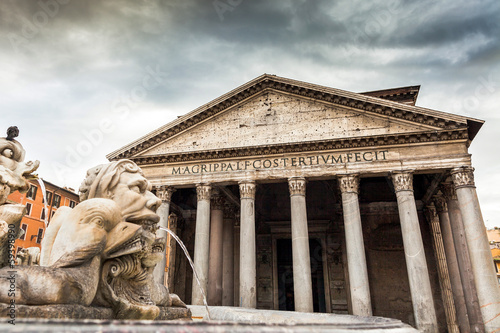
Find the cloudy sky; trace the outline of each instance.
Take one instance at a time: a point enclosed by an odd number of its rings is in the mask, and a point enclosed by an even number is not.
[[[315,1],[298,0],[266,1],[254,0],[90,1],[68,0],[1,0],[0,5],[0,132],[13,124],[20,128],[20,139],[30,158],[41,160],[39,175],[46,180],[77,189],[88,168],[106,162],[105,155],[232,89],[264,73],[268,73],[356,92],[412,85],[422,85],[417,105],[485,120],[485,124],[470,147],[476,169],[476,183],[485,221],[488,226],[500,226],[500,111],[500,2],[496,0],[482,1],[469,0],[425,1],[388,0],[370,1],[361,0]]]

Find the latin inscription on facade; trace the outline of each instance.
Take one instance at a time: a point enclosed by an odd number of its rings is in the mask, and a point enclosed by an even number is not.
[[[176,166],[172,168],[171,175],[202,174],[220,172],[243,171],[250,170],[269,169],[288,168],[303,167],[319,165],[328,165],[382,161],[387,160],[389,152],[388,150],[379,150],[375,151],[348,152],[335,154],[321,154],[306,156],[283,157],[269,158],[261,158],[245,160],[196,164],[185,166]]]

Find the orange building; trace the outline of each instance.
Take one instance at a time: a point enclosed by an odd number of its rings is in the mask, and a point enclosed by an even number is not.
[[[497,274],[497,278],[500,285],[500,229],[499,227],[495,227],[495,228],[487,230],[487,234],[494,263]]]
[[[30,181],[30,188],[27,192],[22,194],[17,191],[8,196],[9,202],[26,205],[27,209],[27,213],[23,218],[21,222],[21,227],[24,231],[24,235],[15,241],[15,255],[21,248],[36,247],[41,247],[41,242],[43,238],[46,226],[59,207],[64,206],[74,207],[79,201],[79,196],[75,193],[73,189],[60,187],[47,181],[43,180],[46,192],[47,203],[44,202],[43,193],[40,184],[36,181]]]

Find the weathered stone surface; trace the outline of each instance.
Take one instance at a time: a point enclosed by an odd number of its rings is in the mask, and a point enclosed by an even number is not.
[[[120,222],[122,218],[119,208],[114,201],[107,199],[93,199],[85,202],[72,209],[68,207],[61,207],[54,216],[42,242],[41,265],[46,266],[58,267],[73,266],[90,259],[97,255],[109,256],[122,245],[135,236],[140,227],[126,223],[119,226],[117,230],[113,230]]]
[[[171,187],[167,186],[160,186],[155,189],[156,195],[162,202],[156,212],[160,219],[158,223],[160,227],[169,228],[169,210],[171,197],[175,189]],[[156,283],[161,284],[166,284],[165,279],[165,272],[167,260],[166,259],[166,253],[167,249],[165,247],[162,252],[162,257],[160,261],[156,266],[153,273]],[[159,229],[156,232],[156,236],[158,239],[163,238],[167,239],[167,232],[163,230]],[[170,243],[170,247],[175,249],[175,243],[173,247],[172,245],[172,240]]]
[[[210,218],[210,200],[211,186],[207,184],[198,184],[196,188],[197,194],[197,208],[195,230],[194,234],[195,238],[194,260],[194,264],[201,288],[198,285],[198,283],[194,274],[192,281],[192,298],[191,303],[200,305],[203,304],[203,294],[206,295],[208,279],[208,272],[209,266],[208,262],[209,256]]]
[[[0,138],[0,205],[5,203],[9,194],[17,190],[24,192],[28,190],[29,185],[25,177],[29,177],[39,166],[39,161],[31,162],[33,161],[25,162],[24,163],[25,151],[21,144],[13,138],[17,136],[8,135],[7,138]],[[10,127],[8,131],[12,131],[14,127]],[[15,129],[18,133],[17,126]]]
[[[15,311],[15,318],[30,318],[65,319],[113,319],[113,312],[111,308],[97,307],[91,307],[80,305],[70,304],[48,305],[40,305],[36,306],[20,305],[16,304]],[[0,317],[5,318],[9,317],[10,312],[7,304],[0,303]]]
[[[150,332],[152,331],[163,332],[167,331],[177,333],[193,332],[208,333],[220,333],[224,332],[237,333],[260,332],[264,333],[285,332],[295,333],[304,332],[309,332],[326,333],[330,332],[343,333],[354,332],[352,331],[379,333],[385,332],[402,333],[419,332],[408,327],[381,327],[376,325],[360,327],[346,327],[341,325],[327,324],[254,324],[227,322],[189,322],[167,321],[123,321],[101,320],[82,320],[69,322],[65,320],[32,320],[24,319],[17,321],[16,326],[5,324],[0,324],[0,329],[4,332],[66,332],[70,329],[74,333],[85,332],[94,332],[98,331],[109,332]]]
[[[240,216],[240,249],[239,266],[240,270],[239,279],[239,294],[240,298],[239,305],[243,307],[256,308],[257,302],[256,262],[255,221],[255,203],[256,183],[249,181],[239,183],[240,195]]]
[[[195,185],[202,182],[214,183],[247,181],[249,177],[256,181],[268,181],[274,179],[284,179],[296,176],[310,177],[324,177],[326,173],[333,175],[358,173],[364,175],[386,173],[404,168],[420,172],[438,169],[452,168],[458,165],[471,165],[471,158],[464,144],[455,142],[434,142],[417,146],[399,145],[375,148],[371,146],[361,149],[335,149],[335,145],[322,145],[323,149],[316,150],[306,145],[303,152],[297,147],[298,152],[279,154],[282,148],[268,149],[262,152],[250,153],[259,157],[241,155],[238,159],[230,158],[224,158],[224,154],[217,154],[213,156],[200,154],[212,159],[200,161],[186,158],[179,163],[157,164],[149,164],[144,169],[144,174],[153,184],[158,185],[166,183],[172,186],[180,186]],[[442,161],[441,156],[448,156]]]
[[[0,267],[15,265],[15,259],[13,255],[14,245],[15,240],[21,235],[22,229],[20,229],[20,225],[22,218],[26,212],[26,208],[24,205],[10,204],[4,204],[0,206]]]
[[[20,318],[35,318],[58,319],[90,319],[113,319],[114,317],[113,310],[110,308],[78,305],[74,304],[42,305],[37,306],[19,305],[16,304],[15,309],[15,316],[16,320]],[[155,320],[191,320],[191,312],[188,308],[170,307],[160,307],[159,315]],[[11,313],[9,306],[3,303],[0,303],[0,318],[7,320],[7,319]]]
[[[0,269],[0,302],[15,306],[26,313],[49,318],[56,317],[139,319],[173,318],[179,316],[186,317],[189,311],[185,309],[185,304],[175,295],[171,298],[167,287],[155,282],[152,273],[164,250],[165,238],[155,238],[156,224],[160,218],[155,213],[161,201],[149,191],[151,186],[134,162],[122,160],[108,165],[99,166],[90,170],[81,188],[83,201],[73,209],[61,207],[54,216],[43,240],[40,258],[41,266],[11,266]],[[90,307],[78,312],[73,306],[80,305],[88,307],[91,303],[107,309],[89,313]],[[182,310],[169,311],[161,308],[173,304]],[[0,214],[9,208],[14,205],[4,205]],[[44,305],[55,305],[59,312]]]
[[[369,317],[346,315],[315,313],[292,312],[288,311],[259,310],[244,308],[221,307],[210,307],[209,309],[212,320],[227,321],[232,322],[252,324],[252,325],[265,324],[284,325],[284,327],[294,327],[291,325],[307,325],[308,329],[312,331],[323,328],[329,325],[332,331],[363,331],[398,332],[418,332],[418,331],[396,319],[392,319],[379,317]]]
[[[358,194],[359,192],[359,175],[349,175],[339,178],[339,183],[341,192],[346,244],[346,250],[349,275],[349,283],[351,295],[351,301],[352,313],[355,315],[372,316],[372,308],[370,294],[369,280],[367,270],[361,218],[360,214]]]
[[[294,302],[296,311],[307,312],[313,312],[313,296],[311,274],[309,244],[309,237],[306,206],[306,182],[305,178],[299,177],[295,177],[288,180],[291,205],[291,230],[293,261]]]
[[[14,241],[21,235],[20,222],[26,211],[24,205],[5,204],[9,194],[15,191],[26,192],[29,187],[26,177],[33,177],[32,173],[39,167],[39,161],[31,162],[24,162],[25,151],[21,144],[13,138],[18,137],[19,131],[17,127],[13,126],[8,129],[6,138],[0,138],[0,246],[0,264],[0,268],[9,265],[14,265],[14,259],[12,256]]]
[[[126,222],[121,222],[121,215],[118,207],[113,201],[106,199],[92,199],[80,204],[73,209],[61,209],[54,217],[53,221],[47,231],[48,236],[44,240],[44,249],[41,260],[44,266],[26,266],[6,267],[0,269],[0,302],[8,303],[14,300],[16,304],[44,305],[49,304],[73,304],[90,305],[95,296],[98,285],[101,264],[101,260],[110,256],[118,249],[122,247],[132,238],[140,227]],[[10,291],[13,284],[15,289]]]
[[[159,307],[160,309],[160,315],[154,320],[180,320],[191,321],[191,310],[185,307]]]
[[[409,124],[402,121],[396,121],[367,115],[343,106],[333,106],[320,102],[276,92],[270,92],[251,98],[242,106],[230,108],[209,121],[192,128],[189,132],[176,136],[149,150],[144,151],[140,155],[151,155],[212,149],[215,145],[219,148],[225,148],[296,142],[299,137],[308,141],[355,136],[359,136],[414,132],[416,126],[422,130],[433,128],[429,126]],[[314,122],[316,126],[308,126]]]
[[[93,198],[110,198],[119,206],[123,219],[127,222],[141,226],[142,231],[136,241],[135,240],[123,251],[104,263],[96,296],[93,303],[95,305],[110,307],[114,309],[116,317],[120,319],[155,319],[159,314],[158,306],[170,306],[172,302],[167,287],[155,281],[153,275],[154,268],[161,261],[165,247],[166,239],[156,237],[157,224],[160,218],[155,212],[162,202],[151,191],[151,185],[144,177],[141,170],[134,162],[127,160],[120,160],[108,164],[100,165],[89,170],[80,188],[81,197],[82,201]]]
[[[494,266],[491,263],[492,259],[485,227],[474,183],[474,179],[473,168],[467,167],[461,167],[452,170],[451,174],[455,187],[469,250],[470,260],[478,297],[482,318],[485,326],[486,332],[494,332],[500,330],[500,291]]]
[[[418,214],[413,191],[413,174],[409,171],[392,172],[392,179],[396,193],[400,218],[401,227],[406,258],[406,263],[412,298],[413,309],[417,328],[423,332],[430,333],[434,333],[438,331],[437,319],[432,294],[424,248],[418,218]]]

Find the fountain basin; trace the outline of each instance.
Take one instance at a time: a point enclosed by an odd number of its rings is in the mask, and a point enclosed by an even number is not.
[[[70,331],[75,333],[100,332],[194,332],[200,333],[239,332],[262,332],[266,333],[281,332],[324,332],[349,333],[354,331],[376,333],[388,332],[393,333],[415,333],[419,331],[395,319],[376,317],[365,317],[346,315],[315,313],[307,313],[239,308],[231,307],[209,307],[213,321],[191,321],[185,322],[177,320],[165,321],[102,320],[62,319],[40,319],[26,318],[16,319],[16,325],[10,325],[5,321],[0,324],[0,331],[5,332],[66,332]],[[194,313],[199,313],[201,307],[191,307]]]
[[[325,313],[310,313],[286,311],[268,310],[263,310],[235,307],[217,307],[211,306],[209,309],[212,320],[223,322],[234,322],[242,324],[250,324],[254,325],[269,324],[276,325],[282,327],[307,327],[320,329],[329,327],[338,332],[358,330],[373,332],[417,332],[419,331],[399,320],[372,316],[368,317]],[[206,311],[203,306],[189,306],[194,316]],[[205,314],[204,320],[208,319]]]
[[[38,319],[67,319],[80,320],[84,319],[95,320],[111,320],[114,316],[112,308],[87,306],[72,304],[46,305],[34,306],[36,305],[19,305],[15,304],[15,315],[16,321],[27,319],[33,320]],[[160,307],[160,314],[156,320],[164,321],[165,320],[191,320],[191,312],[188,308],[174,307]],[[9,318],[10,310],[8,304],[0,303],[0,318],[6,322]],[[39,322],[43,324],[43,320]],[[0,326],[0,331],[3,332]]]

